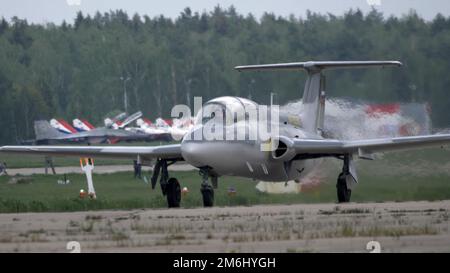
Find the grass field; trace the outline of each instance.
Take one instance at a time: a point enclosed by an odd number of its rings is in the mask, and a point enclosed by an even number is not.
[[[78,195],[80,189],[87,189],[84,175],[72,174],[67,177],[71,182],[67,185],[58,185],[57,181],[62,175],[53,176],[35,175],[22,179],[0,176],[0,212],[24,212],[98,210],[105,209],[166,208],[166,202],[159,189],[159,184],[155,190],[141,180],[135,180],[130,172],[123,173],[94,175],[94,181],[98,200],[80,199]],[[387,155],[375,161],[358,161],[358,168],[360,183],[352,194],[352,201],[357,202],[409,201],[427,200],[429,201],[450,199],[450,152],[442,149],[429,149],[413,152],[405,152]],[[219,189],[215,193],[215,205],[220,206],[228,206],[266,204],[325,203],[334,203],[336,199],[335,180],[340,167],[340,162],[336,160],[326,162],[323,167],[326,177],[320,186],[306,192],[298,194],[285,194],[277,195],[258,192],[255,188],[257,182],[247,179],[232,177],[220,177]],[[202,203],[199,189],[200,185],[200,177],[196,171],[172,172],[171,175],[178,178],[182,187],[187,187],[190,191],[188,195],[182,198],[182,207],[199,207]],[[234,187],[238,193],[234,196],[229,196],[227,191],[228,187]],[[150,178],[150,173],[145,175]]]
[[[26,156],[14,154],[0,154],[0,162],[6,162],[9,169],[10,168],[41,168],[45,167],[45,157],[36,155],[28,155]],[[79,158],[63,157],[54,157],[53,162],[55,167],[70,166],[79,166]],[[96,165],[117,165],[130,164],[131,162],[130,160],[118,159],[105,159],[96,159],[95,162]]]

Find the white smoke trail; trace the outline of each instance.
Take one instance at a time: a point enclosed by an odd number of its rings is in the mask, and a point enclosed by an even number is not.
[[[378,105],[362,102],[354,102],[349,100],[332,98],[326,100],[324,125],[325,137],[331,138],[351,140],[387,137],[410,136],[415,135],[429,134],[431,131],[431,120],[426,104],[412,103]],[[285,111],[294,115],[301,115],[302,107],[301,101],[295,101],[280,107],[281,111]]]
[[[346,140],[369,139],[374,138],[407,136],[427,134],[431,134],[431,120],[429,111],[426,104],[413,103],[393,104],[387,104],[383,105],[352,101],[343,99],[332,98],[327,100],[325,105],[324,136],[328,138],[332,138]],[[268,183],[260,182],[258,185],[259,190],[275,193],[295,192],[313,190],[319,187],[326,179],[335,163],[324,161],[309,175],[301,180],[300,185],[290,181],[290,187],[285,188],[282,184],[266,182]],[[301,100],[292,102],[280,107],[280,111],[285,111],[292,115],[296,115],[301,117],[302,109],[302,105]]]

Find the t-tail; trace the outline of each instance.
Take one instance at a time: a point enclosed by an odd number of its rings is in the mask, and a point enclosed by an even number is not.
[[[327,69],[365,68],[372,67],[402,66],[402,63],[397,61],[310,61],[308,62],[300,62],[258,65],[254,65],[238,66],[234,68],[240,71],[251,71],[274,70],[305,70],[308,74],[303,93],[301,117],[303,129],[308,132],[321,134],[323,128],[325,105],[325,77],[322,72]]]

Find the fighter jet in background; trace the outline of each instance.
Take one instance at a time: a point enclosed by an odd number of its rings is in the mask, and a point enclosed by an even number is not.
[[[127,113],[123,112],[124,113],[121,113],[112,118],[107,117],[107,118],[104,119],[104,124],[106,128],[109,128],[118,129],[124,119],[125,120],[127,117]]]
[[[145,118],[143,119],[141,118],[136,121],[136,125],[138,126],[135,130],[147,133],[148,134],[168,134],[170,133],[167,129],[166,127],[158,127],[153,123],[149,120]]]
[[[165,119],[159,118],[156,119],[155,123],[153,123],[149,120],[144,118],[144,119],[141,118],[136,121],[138,128],[137,130],[150,134],[170,134],[174,140],[178,141],[182,139],[187,132],[193,127],[193,117],[185,117],[187,118],[178,119],[176,118],[172,120]]]
[[[34,125],[36,137],[33,144],[40,145],[67,144],[81,143],[90,144],[98,144],[107,143],[112,144],[120,142],[157,141],[169,141],[172,139],[167,135],[152,135],[141,132],[131,131],[120,129],[95,128],[88,131],[71,133],[71,134],[62,133],[52,127],[48,121],[43,120],[39,121],[35,121]]]
[[[142,117],[142,112],[140,111],[137,112],[131,115],[126,118],[119,124],[116,125],[118,125],[117,128],[113,127],[115,129],[124,129],[138,119]]]
[[[106,118],[104,122],[106,128],[115,129],[124,129],[128,126],[133,122],[138,119],[142,116],[142,112],[140,111],[128,116],[125,112],[118,115],[111,119],[112,118]],[[73,126],[78,132],[82,132],[89,131],[96,128],[93,125],[86,120],[81,120],[77,118],[73,120]]]

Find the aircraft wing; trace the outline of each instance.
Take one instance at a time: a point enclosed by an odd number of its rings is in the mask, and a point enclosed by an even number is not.
[[[319,155],[330,155],[357,154],[363,158],[367,155],[378,152],[412,149],[424,147],[450,145],[450,134],[441,134],[437,135],[430,135],[406,137],[384,138],[377,139],[357,140],[347,141],[323,139],[286,139],[280,138],[280,141],[285,142],[288,149],[293,149],[296,155],[302,154]]]
[[[174,145],[150,146],[6,146],[0,147],[0,152],[11,153],[36,154],[40,155],[59,156],[89,157],[122,158],[126,158],[135,159],[139,156],[145,159],[159,158],[168,159],[182,159],[180,144],[172,144]]]

